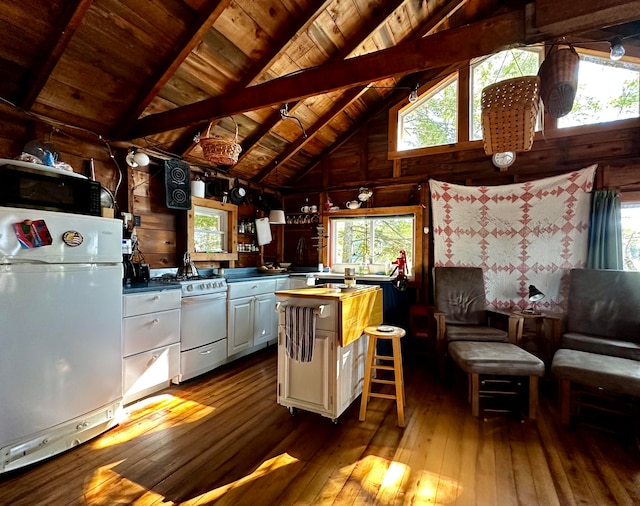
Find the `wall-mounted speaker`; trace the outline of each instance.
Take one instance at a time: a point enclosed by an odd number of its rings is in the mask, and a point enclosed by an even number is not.
[[[166,203],[167,207],[172,209],[187,210],[191,208],[190,173],[190,168],[186,163],[175,160],[167,160],[165,163],[165,175]]]

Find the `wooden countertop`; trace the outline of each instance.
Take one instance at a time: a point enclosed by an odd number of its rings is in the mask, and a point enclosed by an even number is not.
[[[311,286],[302,288],[276,291],[274,295],[284,297],[322,298],[340,301],[355,297],[381,289],[378,285],[356,285],[355,289],[346,289],[328,284],[321,286]]]

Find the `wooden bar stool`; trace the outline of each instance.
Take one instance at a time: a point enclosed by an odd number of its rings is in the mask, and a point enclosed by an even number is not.
[[[400,340],[406,333],[404,329],[393,326],[382,325],[378,326],[369,326],[365,328],[364,333],[369,336],[368,350],[365,368],[364,383],[359,417],[359,421],[364,421],[369,397],[375,397],[396,400],[398,420],[398,426],[404,427],[404,407],[405,403],[401,348]],[[376,352],[378,339],[392,340],[392,355],[378,355]],[[370,391],[373,383],[395,385],[395,395],[375,392]],[[374,370],[384,370],[393,371],[393,380],[373,378]],[[381,365],[390,362],[394,365]]]

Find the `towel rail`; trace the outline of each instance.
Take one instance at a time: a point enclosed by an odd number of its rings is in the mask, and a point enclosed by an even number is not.
[[[315,314],[320,318],[325,318],[329,316],[329,306],[324,304],[320,304],[315,309]],[[276,313],[283,311],[285,306],[280,302],[276,302],[275,309]]]

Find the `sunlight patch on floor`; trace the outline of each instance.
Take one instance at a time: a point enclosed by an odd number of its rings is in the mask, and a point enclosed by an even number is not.
[[[270,473],[284,467],[299,462],[297,458],[293,457],[286,453],[284,453],[264,462],[253,472],[233,482],[224,485],[192,499],[181,503],[182,506],[194,506],[203,502],[208,502],[218,499],[233,488],[239,487],[264,477]]]
[[[215,407],[204,405],[197,402],[182,399],[169,393],[149,397],[123,408],[117,415],[119,426],[92,442],[92,449],[103,449],[130,441],[140,436],[150,434],[179,426],[174,419],[168,427],[160,421],[154,425],[147,423],[137,423],[125,424],[129,419],[135,416],[136,411],[153,409],[161,412],[162,408],[157,406],[165,405],[166,409],[170,409],[173,415],[185,413],[183,423],[192,423],[210,415],[214,411]]]
[[[463,489],[462,485],[457,481],[440,474],[434,473],[427,471],[421,471],[418,476],[417,490],[414,503],[419,504],[431,504],[446,505],[456,502],[458,496],[462,493]]]
[[[88,506],[112,506],[118,504],[133,504],[133,501],[138,500],[141,496],[147,498],[149,503],[160,503],[164,497],[152,491],[148,491],[138,484],[131,481],[123,477],[113,469],[125,460],[120,460],[101,467],[96,470],[84,487],[82,502]]]

